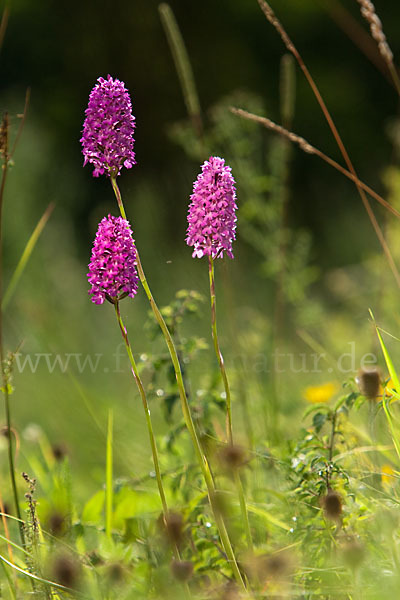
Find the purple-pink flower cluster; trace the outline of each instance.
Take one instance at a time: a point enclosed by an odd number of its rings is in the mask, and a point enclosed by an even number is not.
[[[89,268],[88,279],[91,286],[88,294],[93,294],[91,301],[96,304],[102,304],[106,298],[115,301],[127,296],[134,297],[137,291],[139,281],[136,266],[136,250],[129,222],[121,217],[116,217],[110,215],[104,217],[99,224],[93,246]]]
[[[194,248],[192,256],[200,258],[207,255],[213,258],[222,257],[224,252],[233,259],[232,243],[235,239],[236,221],[236,196],[235,181],[231,173],[231,168],[225,164],[225,159],[211,156],[202,166],[202,170],[194,184],[188,216],[188,223],[186,243]]]
[[[93,176],[97,177],[104,173],[109,176],[118,176],[122,167],[130,168],[135,164],[134,141],[135,118],[132,114],[132,107],[129,94],[125,87],[124,83],[108,75],[107,79],[99,77],[95,86],[91,92],[83,128],[82,136],[80,140],[84,157],[84,165],[90,163],[94,165]]]

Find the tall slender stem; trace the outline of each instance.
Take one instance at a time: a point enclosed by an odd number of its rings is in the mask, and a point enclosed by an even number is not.
[[[4,394],[8,445],[8,458],[11,484],[16,512],[18,519],[21,542],[25,548],[25,538],[15,476],[15,470],[12,439],[11,420],[9,394],[9,384],[4,362],[3,333],[3,313],[1,309],[3,288],[2,284],[3,276],[3,248],[2,239],[3,223],[2,223],[4,192],[7,177],[9,156],[8,145],[8,137],[9,125],[8,114],[5,113],[1,127],[1,138],[2,146],[1,150],[3,155],[2,175],[0,187],[0,358],[3,394]]]
[[[122,217],[126,220],[127,220],[126,214],[124,208],[120,191],[115,177],[110,177],[112,187],[117,200],[118,206]]]
[[[214,265],[213,257],[209,256],[209,278],[210,288],[211,312],[212,334],[216,356],[219,363],[220,370],[223,381],[225,391],[227,411],[227,417],[226,422],[228,443],[233,446],[232,414],[231,409],[231,399],[230,388],[226,372],[225,365],[222,353],[220,349],[217,331],[216,298],[215,288]],[[253,544],[243,487],[238,468],[235,468],[234,479],[237,490],[246,536],[248,547],[251,552],[253,551]]]
[[[217,331],[216,308],[215,282],[214,273],[214,263],[213,258],[209,255],[209,280],[210,288],[211,310],[212,334],[215,352],[217,357],[224,386],[227,412],[227,423],[226,421],[227,437],[230,445],[233,443],[232,423],[231,402],[231,398],[230,389],[222,353],[220,349]]]
[[[149,436],[155,473],[160,497],[162,505],[164,520],[166,525],[169,512],[163,485],[161,471],[159,463],[158,452],[151,419],[151,414],[143,384],[140,377],[128,337],[127,332],[122,320],[118,300],[114,305],[118,323],[120,328],[127,352],[130,361],[132,372],[142,400]],[[172,547],[175,558],[180,561],[180,555],[178,547],[175,542]]]
[[[108,416],[107,432],[106,455],[106,482],[105,505],[105,529],[107,537],[111,539],[112,533],[113,501],[113,413],[112,409],[109,409]]]
[[[181,369],[176,349],[171,335],[159,309],[153,297],[142,267],[139,254],[136,247],[137,268],[140,280],[151,306],[154,315],[161,329],[167,344],[173,365],[177,382],[181,403],[182,410],[186,425],[190,435],[197,459],[199,463],[207,488],[209,499],[224,550],[229,561],[235,578],[243,590],[247,589],[238,566],[225,524],[220,512],[216,496],[216,490],[212,474],[207,460],[202,450],[194,425],[187,398]],[[124,209],[120,192],[115,177],[111,177],[111,182],[118,204],[122,217],[126,219],[126,214]]]
[[[146,393],[137,368],[132,351],[125,326],[124,326],[120,312],[119,302],[117,300],[114,305],[118,323],[120,328],[130,362],[133,375],[141,397],[145,414],[151,447],[153,460],[156,476],[159,493],[163,509],[164,517],[166,519],[168,515],[168,508],[164,491],[159,463],[157,448],[153,429],[150,410],[147,399]]]

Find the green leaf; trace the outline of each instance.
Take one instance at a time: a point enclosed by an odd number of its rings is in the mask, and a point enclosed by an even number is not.
[[[319,412],[314,415],[313,420],[313,426],[315,429],[317,433],[321,430],[327,419],[327,415],[323,413]]]
[[[303,420],[308,416],[314,412],[319,411],[319,412],[324,411],[327,413],[331,413],[331,407],[330,409],[329,405],[320,403],[321,404],[314,404],[308,408],[305,412],[303,416]]]
[[[84,507],[82,515],[82,521],[88,523],[98,523],[101,519],[102,512],[104,507],[105,499],[105,494],[104,490],[98,490],[86,504]]]
[[[142,517],[151,513],[158,514],[162,508],[158,494],[145,492],[137,492],[124,486],[115,496],[114,501],[115,505],[113,521],[114,527],[117,529],[122,529],[124,525],[125,520],[137,517]]]

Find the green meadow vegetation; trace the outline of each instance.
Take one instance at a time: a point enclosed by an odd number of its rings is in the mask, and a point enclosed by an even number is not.
[[[180,24],[171,3],[151,7],[165,41],[163,60],[169,63],[182,104],[181,118],[165,116],[165,153],[155,148],[152,168],[141,174],[141,156],[150,157],[144,132],[153,122],[144,105],[155,101],[149,83],[136,114],[136,78],[86,70],[76,62],[77,78],[91,73],[92,80],[80,81],[82,105],[75,132],[70,129],[73,95],[55,99],[47,119],[59,122],[59,134],[82,142],[65,162],[48,130],[42,132],[34,109],[35,77],[30,88],[9,85],[0,91],[0,349],[2,401],[0,423],[0,599],[181,600],[324,600],[396,600],[400,586],[400,350],[399,294],[400,290],[400,81],[395,49],[378,8],[368,0],[355,0],[350,8],[339,2],[304,1],[303,7],[268,2],[257,0],[254,20],[265,39],[275,36],[278,45],[270,60],[277,79],[270,84],[275,104],[260,90],[240,86],[240,70],[231,65],[238,85],[215,99],[209,91],[218,72],[197,78],[200,55],[186,35],[192,13]],[[349,75],[345,65],[324,65],[322,86],[308,63],[319,49],[307,46],[305,33],[322,9],[346,38],[346,52],[360,52],[367,71]],[[31,9],[22,1],[3,4],[0,28],[0,67],[9,78],[9,32],[16,33],[12,20],[25,26]],[[376,104],[371,122],[382,127],[363,138],[363,89],[369,70],[374,71],[385,98],[392,98],[388,114],[375,115],[388,104]],[[251,10],[234,3],[230,23],[235,28],[240,16],[249,24]],[[96,39],[92,26],[82,47],[82,66]],[[343,131],[329,107],[334,98],[347,126]],[[194,42],[222,49],[215,39],[202,34]],[[119,66],[100,52],[95,68]],[[308,93],[311,110],[296,114]],[[352,162],[365,149],[366,165]],[[290,32],[298,18],[299,42]],[[336,83],[327,84],[330,69]],[[202,97],[213,98],[205,109]],[[177,15],[186,12],[177,1]]]

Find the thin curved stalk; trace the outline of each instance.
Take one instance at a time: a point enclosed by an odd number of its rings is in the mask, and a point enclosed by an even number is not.
[[[6,6],[3,11],[3,12],[0,24],[0,52],[2,47],[7,27],[9,16],[9,8]]]
[[[169,512],[162,480],[161,470],[159,463],[158,452],[152,424],[150,408],[148,404],[146,393],[133,355],[130,343],[128,338],[127,331],[122,320],[118,300],[114,305],[117,319],[125,345],[128,356],[130,361],[132,373],[139,391],[142,400],[150,442],[154,467],[156,476],[157,484],[162,505],[164,520],[166,526]],[[180,560],[180,555],[178,547],[175,542],[172,546],[174,555],[177,560]],[[185,586],[186,595],[190,598],[190,592],[187,583]]]
[[[226,424],[228,441],[229,445],[233,445],[232,415],[231,406],[231,396],[229,383],[225,367],[223,356],[220,348],[217,331],[216,300],[214,269],[214,263],[213,258],[209,255],[209,279],[210,289],[211,311],[211,323],[214,348],[218,362],[224,386],[227,411],[227,420]],[[235,468],[234,479],[239,499],[240,508],[245,529],[248,548],[252,553],[253,549],[253,545],[246,504],[243,487],[238,469],[239,468]]]
[[[210,503],[225,553],[230,564],[235,578],[242,589],[246,589],[244,581],[240,572],[230,540],[224,521],[221,515],[216,496],[216,490],[210,467],[201,447],[194,425],[185,389],[182,372],[174,342],[162,315],[154,299],[143,270],[138,250],[136,249],[137,271],[142,285],[151,306],[154,315],[161,329],[167,345],[172,361],[178,387],[183,415],[195,452],[200,467],[206,484]],[[115,177],[111,177],[111,184],[115,194],[122,218],[126,219],[126,215],[123,204],[121,195]]]
[[[283,127],[266,117],[259,116],[242,109],[230,106],[230,110],[233,114],[258,123],[262,125],[267,129],[276,133],[287,139],[291,142],[297,144],[305,153],[317,156],[358,185],[386,209],[399,219],[400,217],[400,212],[395,208],[386,200],[356,176],[342,166],[337,162],[309,143],[306,139]]]
[[[145,413],[146,423],[148,430],[153,460],[158,488],[164,515],[165,520],[168,515],[168,508],[162,481],[157,448],[153,429],[150,410],[145,390],[139,374],[128,337],[127,331],[123,323],[120,311],[119,303],[117,300],[114,305],[117,319],[125,345],[131,366],[132,373],[139,391]]]
[[[259,5],[265,16],[270,23],[276,29],[289,52],[293,54],[305,76],[314,94],[333,135],[346,164],[348,169],[354,177],[354,181],[363,204],[385,255],[390,268],[398,286],[400,289],[400,275],[390,250],[367,197],[362,187],[359,183],[358,176],[340,135],[328,109],[316,84],[297,49],[280,22],[269,5],[265,0],[258,0]]]
[[[105,501],[105,529],[107,537],[111,539],[112,533],[112,524],[113,502],[113,413],[112,409],[109,409],[108,416],[106,450],[106,478]]]
[[[225,365],[222,353],[220,349],[217,331],[216,306],[215,284],[214,269],[214,263],[213,258],[209,255],[209,278],[211,307],[211,323],[213,340],[215,353],[218,361],[225,392],[227,415],[227,420],[226,425],[228,442],[232,445],[233,443],[232,420],[230,388],[226,372]]]
[[[158,6],[161,19],[167,38],[178,76],[185,102],[186,108],[198,137],[203,143],[203,128],[200,104],[192,68],[183,38],[171,7],[167,3],[163,3]]]

